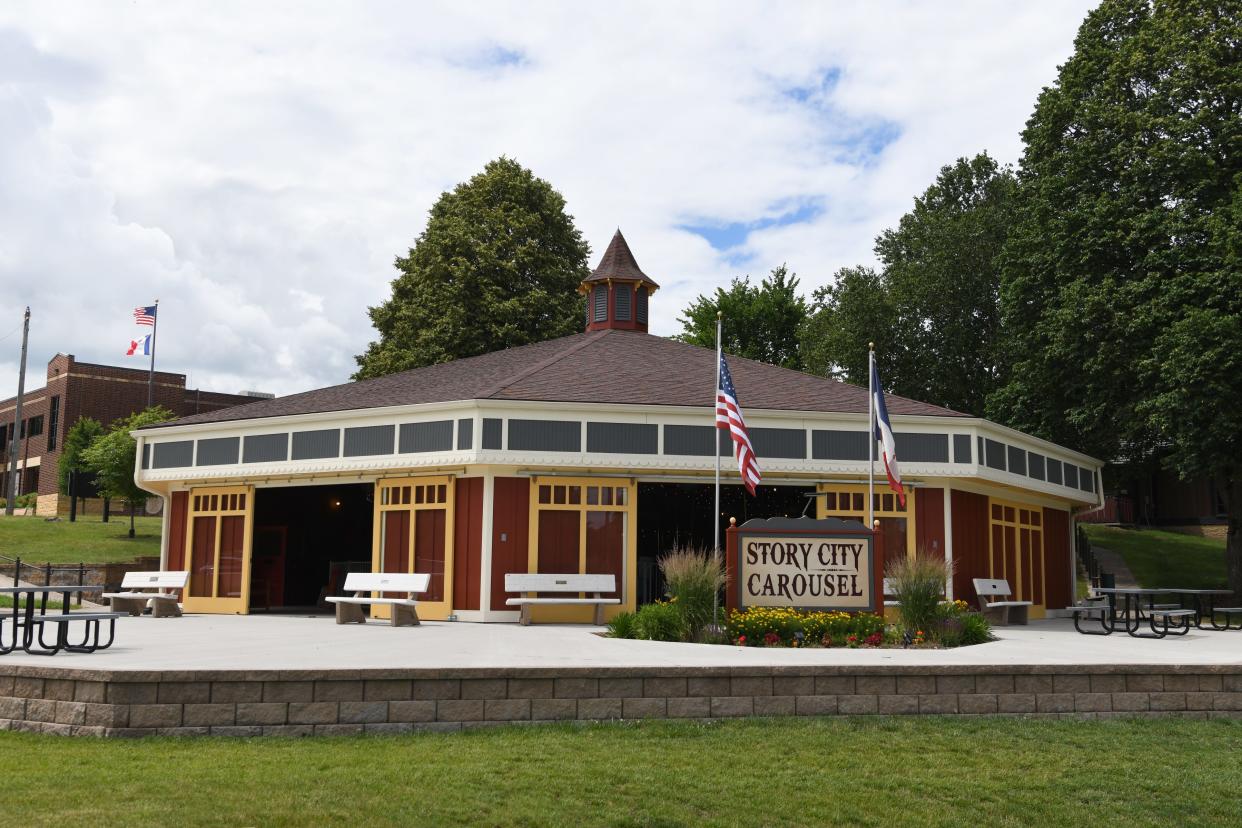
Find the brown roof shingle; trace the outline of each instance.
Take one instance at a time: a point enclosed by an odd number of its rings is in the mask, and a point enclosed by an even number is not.
[[[658,284],[640,269],[634,256],[620,230],[618,229],[595,270],[586,278],[585,282],[600,281],[612,279],[640,281],[650,286],[652,290],[660,288]]]
[[[363,381],[329,387],[187,417],[164,425],[222,422],[470,399],[714,407],[714,386],[706,378],[715,371],[715,351],[640,332],[609,329],[575,335]],[[728,362],[744,410],[794,410],[866,414],[867,389],[731,355]],[[885,395],[889,414],[955,417],[969,415],[901,397]]]

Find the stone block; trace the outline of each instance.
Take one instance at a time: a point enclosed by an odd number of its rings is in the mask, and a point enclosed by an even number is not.
[[[523,698],[517,699],[489,699],[484,701],[484,719],[491,721],[510,721],[529,720],[531,716],[531,700]],[[551,689],[551,681],[549,680],[549,692]]]
[[[187,704],[183,706],[183,725],[191,727],[201,727],[230,726],[236,724],[236,704],[210,703],[208,704]]]
[[[339,702],[291,702],[288,707],[287,720],[290,725],[305,725],[331,724],[339,722]]]
[[[435,721],[437,702],[430,700],[401,700],[389,702],[388,707],[388,719],[392,722],[428,722]]]
[[[1110,693],[1125,692],[1125,676],[1117,674],[1094,674],[1089,677],[1090,681],[1090,692],[1098,694],[1103,693],[1112,694]]]
[[[315,735],[340,736],[358,735],[364,732],[364,725],[359,723],[353,724],[339,724],[317,725],[314,726]]]
[[[1022,694],[1051,694],[1053,690],[1053,677],[1049,675],[1014,675],[1014,681],[1015,693]]]
[[[211,683],[211,691],[210,702],[215,703],[257,703],[262,701],[263,686],[261,682],[237,681],[217,681]]]
[[[414,700],[456,700],[461,698],[461,692],[460,681],[455,679],[421,679],[412,681],[410,698]]]
[[[857,694],[852,696],[838,696],[838,713],[842,715],[854,715],[873,714],[878,712],[878,695],[864,694]]]
[[[192,704],[202,704],[210,702],[211,696],[211,684],[207,682],[162,682],[158,685],[157,696],[158,703]]]
[[[695,697],[676,697],[668,699],[667,706],[667,717],[672,718],[708,718],[710,714],[710,697],[693,696]]]
[[[563,699],[536,699],[530,701],[530,718],[534,720],[546,721],[553,720],[571,720],[577,717],[578,700],[573,698]]]
[[[1212,710],[1215,694],[1211,692],[1186,692],[1184,696],[1188,710],[1207,711]]]
[[[0,675],[0,696],[13,696],[14,681],[14,677],[7,675]],[[99,682],[91,682],[94,684],[99,684]]]
[[[177,727],[182,724],[182,706],[178,704],[136,704],[130,706],[129,715],[129,728],[148,728]]]
[[[85,703],[84,726],[111,728],[128,726],[129,710],[128,705],[116,705]]]
[[[1124,712],[1145,711],[1149,710],[1149,694],[1144,692],[1112,693],[1112,709],[1116,712]]]
[[[896,676],[858,676],[855,681],[855,693],[862,695],[897,694]]]
[[[667,714],[666,699],[662,698],[627,698],[622,700],[622,718],[630,719],[665,718]]]
[[[19,698],[36,699],[43,699],[43,694],[44,680],[41,678],[37,678],[25,676],[17,676],[13,678],[13,684],[12,695]]]
[[[388,702],[382,701],[348,701],[339,703],[338,710],[338,722],[343,723],[371,723],[388,721]]]
[[[795,707],[796,715],[802,716],[835,715],[838,711],[838,695],[814,695],[810,696],[796,696]]]
[[[815,694],[815,676],[778,676],[772,678],[772,694],[778,696],[798,696]]]
[[[773,683],[771,677],[733,677],[730,681],[730,691],[728,695],[735,696],[770,696],[773,692]]]
[[[683,677],[675,677],[671,678],[647,678],[643,680],[643,697],[660,697],[664,698],[675,697],[684,697],[687,693],[687,680]]]
[[[1141,692],[1145,693],[1156,692],[1160,692],[1164,690],[1162,675],[1144,674],[1126,675],[1126,692]]]
[[[319,702],[363,701],[364,682],[357,680],[323,680],[314,682],[312,701]]]
[[[1040,713],[1064,713],[1073,712],[1075,703],[1074,694],[1070,693],[1042,693],[1036,695],[1036,710]]]
[[[740,717],[754,715],[753,697],[747,696],[720,696],[711,698],[710,713],[711,717]]]
[[[1199,692],[1218,692],[1223,690],[1223,676],[1216,674],[1204,674],[1199,676]]]
[[[484,700],[464,700],[446,699],[436,701],[436,721],[453,721],[457,722],[470,721],[481,721],[484,717]]]
[[[1171,692],[1197,692],[1199,689],[1199,676],[1194,674],[1165,674],[1163,677],[1163,683],[1164,691]]]
[[[554,697],[559,698],[593,698],[599,696],[598,685],[598,680],[593,678],[556,678],[554,682]]]
[[[599,678],[598,683],[598,693],[600,698],[633,698],[642,697],[642,678]]]
[[[970,675],[942,675],[936,677],[936,685],[935,692],[943,694],[971,694],[976,692],[976,684],[975,677]]]
[[[1155,692],[1149,694],[1149,706],[1151,711],[1183,711],[1187,709],[1186,704],[1186,694],[1182,692]]]
[[[381,701],[410,700],[412,692],[412,683],[408,680],[393,679],[395,680],[365,680],[364,685],[364,701]]]
[[[64,701],[56,701],[55,720],[57,723],[73,725],[85,725],[85,717],[86,703],[82,702]]]
[[[927,675],[903,675],[896,677],[896,694],[903,695],[923,695],[937,692],[935,676]],[[862,689],[864,685],[860,682],[860,692],[866,692]]]
[[[985,694],[975,693],[958,695],[958,702],[959,712],[965,714],[995,714],[999,712],[998,703],[998,696],[994,694]]]
[[[1011,714],[1032,713],[1036,712],[1036,700],[1034,694],[1025,693],[998,694],[998,713]]]
[[[157,703],[158,684],[151,682],[123,683],[115,682],[108,685],[107,696],[108,703],[117,704],[153,704]]]
[[[918,695],[890,695],[886,694],[877,696],[878,712],[882,714],[894,715],[915,714],[919,712]]]
[[[1242,674],[1233,674],[1216,677],[1221,679],[1221,690],[1225,692],[1242,692]]]
[[[770,717],[781,716],[792,716],[796,714],[796,696],[753,696],[754,715]]]
[[[730,679],[726,677],[705,677],[690,677],[687,682],[687,696],[724,696],[730,693]]]
[[[186,726],[171,728],[161,728],[157,730],[158,735],[181,739],[195,737],[204,737],[210,735],[210,728],[205,726],[199,727],[187,727]]]
[[[1074,712],[1108,712],[1112,710],[1111,702],[1112,694],[1108,693],[1076,693],[1074,697]]]
[[[1213,711],[1242,711],[1242,692],[1221,692],[1214,695],[1213,706]]]
[[[287,704],[271,702],[248,702],[236,704],[236,724],[240,726],[248,726],[281,725],[287,723]]]
[[[0,719],[5,720],[20,720],[25,718],[27,699],[8,696],[4,697],[0,697]]]
[[[381,723],[370,723],[364,724],[364,732],[368,734],[381,734],[388,735],[412,733],[414,728],[413,723],[407,722],[385,722]]]
[[[812,695],[823,696],[832,696],[852,694],[856,692],[856,682],[854,676],[815,676],[815,689]]]
[[[578,701],[578,719],[601,720],[618,719],[622,717],[623,709],[622,699],[616,698],[585,698]]]
[[[978,675],[975,680],[975,691],[984,694],[1008,694],[1014,692],[1014,677],[1010,675]]]
[[[958,703],[958,696],[954,694],[922,694],[918,696],[920,714],[955,714],[959,712]]]
[[[30,721],[35,722],[53,722],[55,719],[56,701],[43,699],[30,699],[26,701],[25,712],[25,718]]]
[[[262,735],[263,728],[261,726],[254,725],[250,726],[227,726],[211,727],[209,730],[211,736],[240,737],[257,737]]]
[[[460,689],[461,699],[503,699],[508,697],[508,680],[501,678],[495,679],[461,679]]]
[[[413,732],[435,732],[439,733],[460,732],[463,728],[463,723],[459,722],[426,722],[422,723],[412,723],[411,727]]]
[[[1053,692],[1058,694],[1065,693],[1091,693],[1091,679],[1090,675],[1072,674],[1055,674],[1053,678]]]
[[[306,703],[314,701],[314,681],[270,681],[263,683],[262,700],[266,702],[292,702]]]
[[[55,679],[49,678],[44,680],[43,692],[42,696],[44,699],[56,701],[72,701],[74,696],[75,686],[75,682],[71,679]]]
[[[553,679],[509,679],[507,694],[509,699],[520,699],[549,698],[553,697]]]
[[[314,735],[314,727],[311,725],[273,725],[262,727],[262,736],[273,736],[287,738],[302,738]]]

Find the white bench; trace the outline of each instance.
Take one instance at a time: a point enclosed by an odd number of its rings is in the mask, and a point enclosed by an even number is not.
[[[404,574],[400,573],[367,573],[355,572],[347,574],[343,589],[356,592],[353,597],[328,596],[327,601],[336,604],[336,624],[366,623],[366,616],[363,607],[370,605],[386,605],[391,607],[390,626],[419,625],[420,621],[417,614],[415,594],[427,591],[431,575],[423,573]],[[368,595],[372,592],[392,592],[405,593],[407,598],[389,598]]]
[[[601,593],[616,591],[615,575],[610,574],[506,574],[505,579],[505,592],[523,593],[520,597],[510,598],[506,601],[507,606],[520,606],[520,625],[530,625],[531,607],[535,605],[595,605],[594,623],[601,626],[604,622],[603,615],[604,606],[620,604],[620,598],[602,598]],[[564,597],[537,597],[534,593],[565,593]],[[578,593],[593,593],[595,597],[578,597]]]
[[[1013,594],[1006,579],[973,579],[973,585],[978,597],[980,612],[999,627],[1011,624],[1026,625],[1030,622],[1028,609],[1033,604],[1029,601],[1009,601],[1005,600],[989,601],[989,597],[1005,598]]]
[[[883,588],[882,586],[884,599],[883,604],[886,607],[899,607],[901,602],[895,599],[890,599],[889,596],[895,595],[895,587],[893,583],[893,579],[887,578],[883,578]]]
[[[141,616],[148,603],[151,607],[153,617],[178,617],[182,615],[176,596],[168,590],[184,590],[189,578],[189,571],[134,571],[124,574],[121,586],[122,592],[103,593],[102,597],[108,599],[113,609],[134,616]]]

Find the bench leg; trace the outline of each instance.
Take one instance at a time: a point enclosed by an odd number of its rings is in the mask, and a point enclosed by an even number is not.
[[[152,612],[152,617],[181,617],[183,612],[175,600],[151,600]]]
[[[360,604],[342,603],[336,603],[336,624],[357,623],[366,624],[366,616]]]
[[[1010,613],[1009,624],[1014,625],[1029,625],[1029,607],[1024,606],[1012,607],[1008,608]]]
[[[986,619],[994,626],[1008,626],[1008,607],[990,607],[984,609],[982,613]]]
[[[124,598],[110,598],[112,609],[115,611],[128,613],[131,616],[142,616],[146,604],[148,599]]]
[[[394,627],[403,626],[416,626],[421,624],[417,614],[416,607],[399,605],[391,605],[390,610],[390,625]]]
[[[1082,617],[1085,613],[1073,613],[1073,621],[1075,629],[1081,634],[1090,635],[1109,635],[1112,631],[1108,625],[1107,620],[1107,610],[1102,609],[1101,612],[1100,624],[1102,629],[1098,631],[1087,630],[1083,629],[1080,623]]]
[[[522,604],[520,610],[520,616],[519,623],[523,626],[528,626],[531,622],[531,604]]]
[[[595,604],[594,621],[594,625],[600,626],[604,624],[604,604]]]

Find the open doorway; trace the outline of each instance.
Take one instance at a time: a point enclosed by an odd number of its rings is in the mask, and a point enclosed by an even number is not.
[[[346,572],[371,570],[374,485],[368,483],[325,486],[295,486],[256,489],[252,557],[250,607],[252,611],[325,611],[329,607],[324,600],[328,595],[338,594]]]

